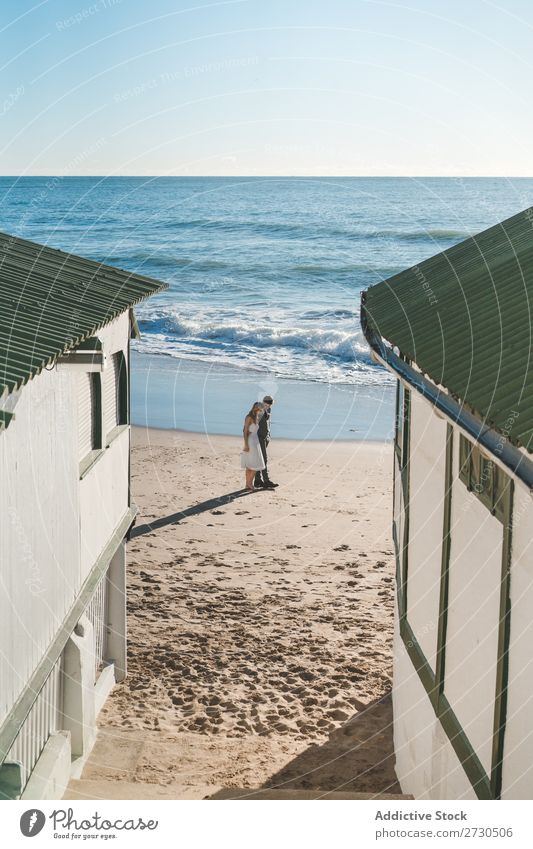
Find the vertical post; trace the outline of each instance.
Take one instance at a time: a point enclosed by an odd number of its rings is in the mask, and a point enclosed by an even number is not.
[[[122,540],[110,563],[108,575],[108,620],[106,624],[107,634],[107,657],[115,666],[115,681],[121,681],[127,676],[127,632],[126,609],[126,551],[125,540]]]
[[[434,706],[438,709],[438,702],[444,691],[445,660],[449,588],[449,571],[451,540],[451,510],[453,479],[453,426],[447,423],[446,440],[445,473],[444,490],[443,536],[441,554],[441,570],[436,662],[435,689],[431,695]]]
[[[410,489],[409,485],[410,471],[410,456],[411,440],[410,436],[411,424],[411,414],[410,391],[404,387],[402,408],[401,412],[403,424],[401,454],[401,482],[403,497],[404,514],[403,521],[403,537],[401,547],[402,568],[401,583],[401,595],[400,628],[407,618],[407,600],[408,590],[407,586],[408,576],[409,544],[410,516]]]
[[[79,757],[84,755],[92,748],[96,735],[94,676],[94,641],[93,626],[87,617],[83,614],[65,646],[63,672],[64,679],[62,711],[63,715],[62,728],[70,731],[72,756]]]
[[[512,532],[514,486],[513,480],[509,478],[506,483],[503,497],[504,503],[501,580],[500,589],[500,600],[495,699],[491,783],[493,797],[497,799],[501,798],[504,748],[507,713],[507,691],[508,685],[511,608],[510,588],[511,580]]]
[[[130,321],[130,330],[127,341],[127,356],[125,365],[126,373],[126,412],[125,422],[128,426],[128,479],[127,483],[128,491],[128,508],[131,507],[131,421],[131,342],[131,338],[135,333],[136,337],[140,336],[137,324],[132,307],[130,309],[129,315]]]

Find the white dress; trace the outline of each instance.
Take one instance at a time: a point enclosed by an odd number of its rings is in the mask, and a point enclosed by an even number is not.
[[[256,471],[264,471],[265,465],[257,433],[258,429],[258,424],[252,423],[249,427],[249,434],[248,438],[249,452],[241,452],[241,468],[245,468],[252,469]]]

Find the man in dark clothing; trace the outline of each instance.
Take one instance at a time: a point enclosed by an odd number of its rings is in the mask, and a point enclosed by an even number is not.
[[[265,463],[265,467],[261,474],[260,470],[256,472],[254,483],[254,487],[274,488],[279,485],[273,482],[269,479],[267,464],[267,449],[270,439],[270,418],[273,401],[272,396],[268,395],[263,398],[265,410],[259,421],[258,432],[258,437],[263,457]]]

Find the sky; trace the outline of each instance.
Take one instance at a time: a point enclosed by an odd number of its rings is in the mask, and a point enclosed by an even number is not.
[[[193,0],[2,0],[0,7],[0,174],[8,175],[370,175],[532,176],[533,2],[527,0],[410,0],[406,3],[381,0],[232,0],[206,3]]]

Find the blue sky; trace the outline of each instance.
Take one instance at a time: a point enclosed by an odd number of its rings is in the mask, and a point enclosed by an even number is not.
[[[0,15],[1,96],[0,173],[5,174],[347,175],[483,175],[532,176],[533,3],[528,0],[410,0],[406,3],[371,0],[243,0],[215,3],[145,0],[2,0]]]

